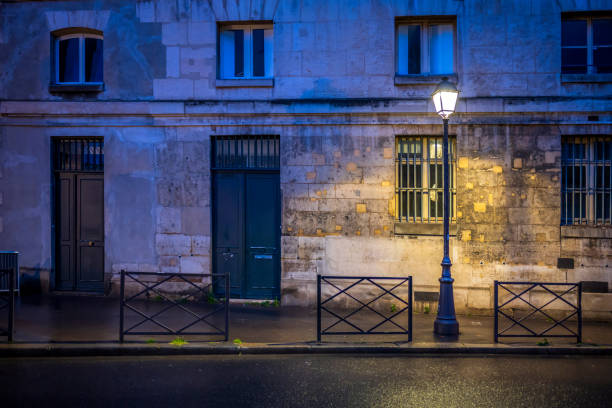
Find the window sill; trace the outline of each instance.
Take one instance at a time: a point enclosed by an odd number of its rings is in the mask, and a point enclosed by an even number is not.
[[[608,73],[602,73],[598,74],[561,74],[561,83],[612,83],[612,74]]]
[[[608,225],[565,225],[561,227],[561,238],[582,238],[605,239],[612,239],[612,226]]]
[[[402,222],[396,222],[394,225],[394,231],[395,235],[412,235],[435,236],[443,236],[443,224],[421,224]],[[451,236],[456,236],[457,226],[456,224],[451,224],[449,230]]]
[[[274,87],[274,79],[216,79],[216,87],[219,88],[245,87]]]
[[[458,78],[457,74],[444,74],[440,75],[436,74],[429,74],[407,75],[398,75],[396,74],[394,78],[394,82],[396,86],[413,85],[436,85],[441,82],[444,78],[448,78],[452,82],[457,82]]]
[[[105,91],[105,87],[103,83],[101,84],[49,84],[49,93],[94,93]]]

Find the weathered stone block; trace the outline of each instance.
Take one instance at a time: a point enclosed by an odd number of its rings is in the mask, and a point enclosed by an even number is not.
[[[189,255],[191,252],[191,238],[185,235],[167,234],[156,234],[156,247],[158,255]]]
[[[184,256],[180,258],[180,267],[181,273],[185,273],[190,274],[190,273],[199,274],[203,274],[210,273],[210,258],[207,256]]]
[[[181,217],[182,233],[189,235],[210,235],[210,207],[183,207],[181,213]]]
[[[191,237],[192,247],[191,251],[193,255],[205,255],[209,256],[211,249],[211,240],[210,236],[197,235]]]
[[[181,210],[178,208],[165,207],[161,207],[157,209],[157,233],[177,233],[181,232]]]

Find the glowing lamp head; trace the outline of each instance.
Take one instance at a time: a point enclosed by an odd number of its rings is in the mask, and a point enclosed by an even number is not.
[[[458,95],[459,92],[454,84],[448,81],[448,78],[445,77],[436,88],[432,94],[432,97],[436,111],[442,118],[447,119],[450,115],[454,113]]]

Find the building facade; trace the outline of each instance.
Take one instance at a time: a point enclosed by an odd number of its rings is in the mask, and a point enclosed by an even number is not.
[[[451,254],[457,312],[489,312],[493,306],[493,280],[592,282],[606,290],[583,295],[585,316],[608,319],[612,317],[612,120],[612,10],[609,1],[449,0],[157,0],[135,1],[103,0],[99,1],[1,1],[0,8],[0,249],[19,251],[23,285],[51,291],[68,290],[117,293],[119,270],[192,273],[231,272],[233,297],[279,299],[285,305],[313,305],[316,300],[316,275],[413,276],[417,304],[424,305],[436,298],[442,253],[441,123],[429,95],[445,76],[461,90],[456,114],[451,117],[452,195]]]

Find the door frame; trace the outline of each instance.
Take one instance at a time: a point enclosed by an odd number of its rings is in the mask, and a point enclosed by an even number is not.
[[[103,136],[50,136],[50,143],[49,156],[51,169],[50,176],[50,187],[51,237],[51,269],[49,279],[49,290],[71,293],[92,293],[97,294],[104,293],[107,279],[105,268],[106,262],[106,230],[105,226],[106,204],[104,200],[102,216],[104,256],[102,258],[102,284],[100,288],[88,289],[78,289],[76,285],[76,264],[74,265],[75,271],[75,283],[72,289],[58,289],[58,280],[60,276],[58,272],[60,256],[58,252],[60,249],[58,236],[60,230],[59,221],[60,202],[58,182],[61,174],[71,174],[76,184],[77,175],[100,175],[103,183],[103,198],[106,188],[104,166],[104,144],[105,140]],[[60,150],[59,145],[67,141],[71,141],[87,143],[94,143],[94,149],[99,149],[99,153],[91,153],[92,159],[96,154],[98,162],[94,163],[95,170],[83,169],[61,169],[65,164],[58,164]],[[76,203],[77,185],[73,186],[73,208],[75,236],[74,238],[76,251],[77,214]],[[76,252],[72,257],[76,263]],[[83,161],[80,166],[86,166]]]
[[[216,242],[216,232],[217,224],[215,215],[215,175],[220,173],[231,174],[243,174],[242,183],[244,201],[243,216],[244,221],[242,225],[241,232],[242,248],[243,254],[240,265],[241,270],[243,274],[241,281],[241,293],[240,297],[232,297],[230,289],[230,298],[245,299],[249,299],[244,292],[246,276],[246,213],[247,206],[246,187],[246,174],[273,174],[278,176],[279,180],[278,196],[279,202],[279,210],[278,214],[279,218],[279,224],[277,232],[277,238],[279,255],[277,260],[278,280],[278,292],[268,300],[280,299],[281,293],[281,277],[282,273],[281,266],[281,257],[282,253],[281,242],[281,232],[280,227],[282,224],[282,191],[280,187],[280,169],[259,169],[211,169],[210,209],[211,225],[211,263],[212,273],[215,273],[217,267],[215,258]]]

